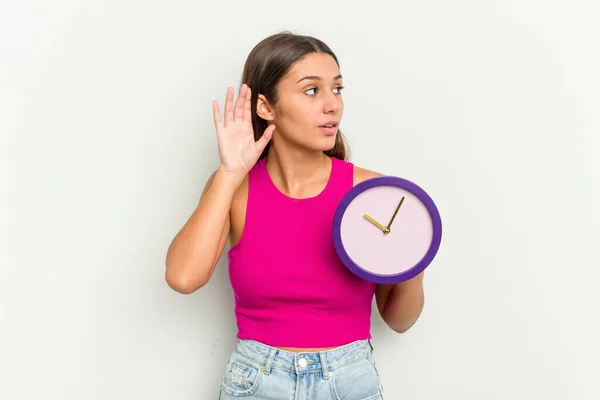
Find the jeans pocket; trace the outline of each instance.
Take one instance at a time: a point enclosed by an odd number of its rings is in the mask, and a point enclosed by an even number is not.
[[[224,392],[230,395],[239,397],[249,396],[256,392],[262,376],[262,371],[260,366],[234,353],[227,362],[226,368],[221,381],[221,387]]]
[[[340,368],[336,368],[331,376],[331,387],[333,396],[335,400],[376,400],[381,398],[381,383],[379,375],[372,360],[369,356]]]
[[[371,364],[374,370],[377,375],[377,377],[379,384],[379,389],[380,393],[382,396],[383,398],[383,384],[376,364],[374,358],[372,351],[367,357],[367,359]]]

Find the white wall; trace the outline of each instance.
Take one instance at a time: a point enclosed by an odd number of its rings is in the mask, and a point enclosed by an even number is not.
[[[387,399],[600,399],[599,362],[600,208],[600,99],[599,4],[593,1],[508,0],[323,2],[239,1],[2,1],[0,16],[0,399],[216,399],[220,376],[235,339],[234,307],[223,258],[209,286],[188,297],[169,290],[164,281],[165,248],[194,208],[205,180],[218,162],[210,101],[223,99],[227,85],[237,86],[246,55],[260,39],[283,28],[314,35],[326,41],[340,57],[346,86],[343,128],[350,140],[355,164],[413,180],[427,189],[437,202],[445,224],[442,246],[426,277],[426,306],[420,321],[406,335],[395,335],[374,316],[374,339]]]

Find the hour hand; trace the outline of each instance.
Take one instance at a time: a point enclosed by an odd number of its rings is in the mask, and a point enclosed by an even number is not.
[[[380,229],[382,232],[387,233],[389,229],[378,222],[373,218],[367,214],[364,214],[364,218],[366,219]]]

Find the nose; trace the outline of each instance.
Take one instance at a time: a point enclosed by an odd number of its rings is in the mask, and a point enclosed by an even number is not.
[[[327,93],[327,94],[324,101],[323,107],[323,111],[326,113],[334,113],[338,112],[341,106],[341,97],[338,95],[334,93]]]

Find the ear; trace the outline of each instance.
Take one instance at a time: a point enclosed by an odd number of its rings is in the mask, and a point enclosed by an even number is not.
[[[263,119],[267,121],[273,121],[275,117],[273,108],[263,94],[259,94],[257,100],[257,115]]]

